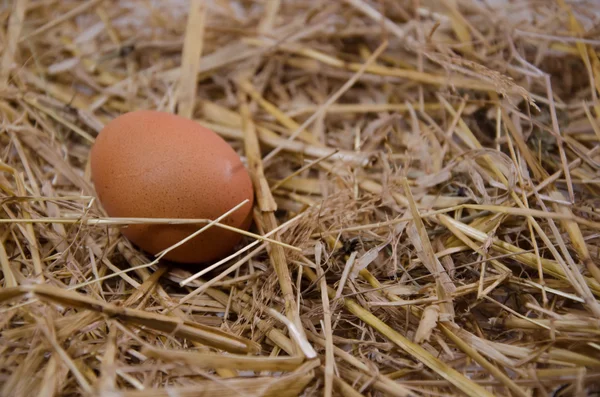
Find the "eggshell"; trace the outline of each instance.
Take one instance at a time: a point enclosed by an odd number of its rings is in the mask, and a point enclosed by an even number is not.
[[[118,217],[215,219],[245,200],[250,201],[221,222],[247,231],[252,221],[253,189],[250,177],[240,158],[228,143],[212,131],[191,120],[165,112],[141,110],[124,114],[109,122],[99,134],[91,151],[91,164],[92,178],[99,200],[110,217]],[[214,226],[167,254],[165,258],[175,262],[188,263],[197,263],[215,260],[229,254],[242,236],[238,233]],[[155,254],[180,241],[205,225],[147,225],[129,225],[121,229],[123,235],[143,250]]]

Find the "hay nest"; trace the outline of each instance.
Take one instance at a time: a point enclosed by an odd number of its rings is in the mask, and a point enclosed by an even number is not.
[[[0,395],[5,396],[294,396],[298,395],[387,396],[584,396],[600,391],[599,171],[600,167],[600,5],[597,1],[353,0],[327,1],[13,0],[1,2],[0,79],[0,284]],[[225,137],[253,169],[257,198],[253,228],[234,257],[202,271],[170,265],[140,252],[119,234],[119,224],[149,220],[108,218],[94,197],[87,156],[96,135],[110,119],[135,109],[159,109],[195,119]]]

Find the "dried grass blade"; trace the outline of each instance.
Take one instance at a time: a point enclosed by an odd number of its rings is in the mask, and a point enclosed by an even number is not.
[[[35,231],[32,224],[26,223],[23,227],[19,227],[19,229],[25,238],[28,244],[35,274],[34,275],[38,281],[44,281],[43,269],[38,241]],[[9,172],[14,178],[17,189],[17,193],[21,196],[26,196],[26,192],[25,183],[21,175],[12,167],[5,165],[0,160],[0,171]],[[24,203],[22,209],[21,218],[26,220],[31,219],[31,207],[28,203]]]
[[[32,151],[41,157],[50,164],[54,168],[56,172],[63,175],[86,195],[89,196],[95,195],[90,184],[86,181],[69,166],[61,156],[48,144],[38,137],[30,133],[24,133],[19,135],[19,139],[29,147],[31,151]]]
[[[277,208],[272,195],[267,181],[264,175],[264,169],[257,137],[253,122],[250,117],[250,113],[243,93],[239,94],[241,106],[242,124],[244,135],[245,148],[250,169],[250,173],[258,199],[263,224],[266,231],[270,231],[278,227],[276,218],[274,212]],[[300,319],[295,300],[290,273],[287,262],[284,250],[279,245],[274,245],[269,252],[269,257],[277,275],[285,304],[285,311],[287,316],[295,325],[299,332],[304,333],[302,323]],[[279,233],[275,233],[275,239],[280,240]],[[302,339],[306,339],[305,335],[302,335]]]
[[[0,265],[2,270],[4,285],[3,287],[6,288],[16,287],[18,284],[15,276],[12,270],[8,257],[4,244],[0,239]]]
[[[585,241],[581,230],[578,224],[579,219],[573,215],[571,209],[566,206],[555,204],[554,207],[559,214],[564,214],[566,219],[561,221],[564,230],[566,230],[569,236],[574,249],[576,250],[581,260],[586,266],[588,270],[598,283],[600,283],[600,270],[596,264],[592,260],[586,241]],[[562,194],[558,192],[551,192],[551,197],[556,198],[563,198]],[[600,222],[595,229],[600,230]]]
[[[404,113],[408,112],[409,105],[402,103],[376,103],[372,104],[333,104],[326,110],[326,114],[341,114],[348,113],[352,114],[371,113],[376,113],[393,112]],[[318,106],[314,105],[306,106],[286,112],[288,115],[297,117],[312,113],[318,110]],[[438,103],[425,103],[422,110],[431,111],[439,110],[442,106]]]
[[[31,285],[0,291],[0,301],[2,296],[15,297],[20,294],[31,293],[41,299],[54,302],[63,305],[95,311],[120,320],[134,324],[141,325],[158,331],[175,334],[175,335],[211,345],[224,350],[234,352],[254,352],[258,350],[257,345],[250,340],[232,335],[213,327],[206,326],[196,323],[145,311],[120,307],[85,296],[75,292],[45,285]]]
[[[317,357],[317,353],[309,342],[305,334],[304,329],[296,326],[296,324],[289,319],[278,311],[272,308],[266,308],[265,312],[285,324],[292,338],[295,342],[306,358],[313,359]]]
[[[52,110],[53,109],[48,108],[40,103],[35,99],[31,99],[24,96],[23,100],[30,105],[35,108],[42,112],[71,130],[72,131],[83,138],[90,143],[94,144],[95,138],[81,128],[62,117]]]
[[[538,270],[538,259],[534,254],[524,251],[520,248],[497,238],[493,240],[492,247],[496,250],[503,254],[513,254],[513,258],[521,263],[526,265],[534,269]],[[449,223],[453,224],[455,227],[469,237],[481,243],[486,242],[489,236],[484,232],[444,215],[440,215]],[[540,258],[544,272],[552,276],[564,280],[568,280],[564,271],[558,263],[552,260],[544,258]],[[584,277],[585,280],[589,287],[595,295],[600,296],[600,284],[594,278]]]
[[[489,342],[472,334],[461,328],[456,324],[452,322],[443,322],[441,321],[437,323],[437,327],[445,333],[453,333],[458,338],[479,352],[484,354],[495,361],[511,368],[516,368],[517,363],[507,357],[498,350],[493,347]],[[381,290],[381,285],[374,276],[365,270],[360,275],[373,287]],[[390,301],[390,303],[401,302],[402,299],[385,289],[382,290],[384,294]],[[418,306],[411,306],[411,312],[416,316],[420,315],[421,310],[416,307]]]
[[[201,124],[230,139],[243,139],[244,134],[242,130],[242,119],[240,115],[227,109],[208,101],[202,101],[202,110],[204,117],[214,122],[199,121]],[[257,126],[256,131],[260,141],[271,147],[275,148],[281,146],[287,151],[304,154],[313,157],[322,157],[337,149],[326,146],[320,147],[286,139],[266,128]],[[364,165],[368,163],[370,156],[368,153],[357,153],[345,150],[339,150],[337,154],[332,155],[332,159],[359,165]]]
[[[344,381],[340,378],[336,376],[333,377],[333,382],[336,387],[341,394],[345,397],[361,397],[364,395],[357,391],[353,388],[353,387]]]
[[[335,295],[333,299],[335,300],[339,299],[342,295],[346,282],[354,266],[355,261],[359,251],[353,251],[347,260],[343,271],[339,281],[337,290]]]
[[[447,327],[440,327],[443,333],[458,346],[461,350],[484,368],[497,379],[499,380],[516,395],[522,397],[527,397],[531,395],[518,385],[509,377],[505,373],[503,370],[494,365],[489,361],[475,349],[456,335]]]
[[[428,341],[431,335],[433,330],[436,326],[438,321],[439,315],[439,306],[434,304],[427,306],[424,310],[414,337],[414,343],[420,344],[425,341]]]
[[[38,393],[38,397],[54,397],[57,393],[58,389],[58,385],[60,382],[60,377],[58,353],[54,353],[50,358],[47,363],[43,378],[41,382],[41,388]]]
[[[580,56],[589,72],[591,84],[595,89],[598,94],[600,94],[600,59],[593,46],[584,44],[583,42],[577,41],[576,46]],[[578,37],[585,35],[585,29],[573,13],[572,7],[563,0],[557,0],[558,6],[568,13],[570,28]],[[600,104],[596,103],[595,108],[597,117],[600,118]]]
[[[321,297],[323,308],[322,332],[323,332],[325,339],[325,365],[324,369],[325,379],[325,384],[324,397],[332,397],[332,383],[335,379],[334,372],[335,361],[333,347],[333,334],[331,322],[331,310],[329,298],[327,291],[327,283],[325,278],[325,274],[322,268],[321,258],[323,250],[323,245],[319,241],[315,247],[315,262],[317,266],[317,274],[320,279]]]
[[[192,117],[195,106],[198,75],[197,71],[199,67],[203,47],[207,5],[205,1],[201,0],[190,0],[189,7],[187,25],[184,40],[182,56],[182,63],[180,71],[180,76],[178,88],[178,114],[183,117],[188,118]]]
[[[260,243],[260,240],[257,240],[226,257],[220,260],[198,272],[185,279],[180,282],[180,286],[184,286],[194,280],[226,263],[230,260],[254,247]],[[303,214],[300,214],[295,217],[280,225],[276,228],[267,233],[262,237],[267,238],[273,235],[279,231],[282,231],[289,227],[302,218]],[[273,240],[274,242],[277,240]]]
[[[56,329],[56,338],[61,341],[66,339],[80,330],[85,328],[98,321],[102,320],[101,315],[95,312],[87,311],[58,318],[53,322]],[[35,324],[31,324],[19,328],[3,331],[2,336],[8,339],[32,338],[38,331],[38,326]]]
[[[346,0],[344,1],[366,15],[370,18],[377,23],[381,23],[399,39],[403,41],[406,41],[410,44],[414,43],[414,38],[407,36],[407,33],[403,29],[380,12],[364,1],[362,0]]]
[[[216,276],[212,277],[208,282],[204,283],[182,298],[179,301],[178,305],[180,305],[190,300],[190,299],[203,293],[208,289],[234,271],[235,271],[245,264],[252,258],[266,248],[266,244],[263,244],[247,254]],[[192,280],[195,280],[201,276],[200,274],[205,272],[204,270],[191,276],[179,283],[186,285]],[[211,266],[216,268],[216,264]],[[217,264],[221,262],[220,260]]]
[[[242,119],[242,128],[244,135],[245,152],[248,159],[248,165],[249,171],[255,190],[259,209],[263,212],[273,212],[277,210],[277,206],[273,198],[266,178],[264,173],[264,169],[260,154],[260,147],[256,133],[255,125],[251,119],[250,112],[244,96],[240,93],[239,97],[241,105],[240,112]]]
[[[2,58],[0,64],[0,90],[6,89],[8,85],[11,70],[13,70],[13,64],[15,61],[15,57],[22,29],[25,23],[25,16],[28,4],[28,0],[17,0],[13,2],[12,11],[8,20],[8,27],[6,37],[7,42],[4,45]]]
[[[274,357],[254,356],[234,355],[230,354],[226,355],[221,354],[172,350],[158,349],[145,346],[140,352],[146,356],[168,362],[173,362],[193,366],[197,368],[208,369],[223,368],[248,371],[293,371],[297,369],[304,363],[304,357]]]
[[[388,46],[388,42],[384,41],[373,53],[364,64],[360,65],[355,71],[356,73],[341,87],[325,101],[323,105],[300,126],[295,130],[287,140],[292,141],[306,128],[326,111],[327,108],[335,102],[349,89],[353,86],[356,82],[375,61]],[[271,159],[285,147],[281,145],[276,147],[263,158],[263,162],[267,162]]]
[[[118,397],[188,397],[209,396],[232,397],[249,396],[272,397],[294,397],[299,396],[315,375],[310,371],[298,371],[298,372],[283,376],[271,377],[266,376],[247,379],[241,378],[219,380],[218,382],[208,380],[196,382],[193,386],[174,386],[136,391],[125,390],[117,392]]]
[[[159,266],[159,268],[148,277],[144,281],[135,291],[124,303],[123,306],[128,307],[132,306],[139,300],[144,296],[149,293],[152,289],[156,287],[160,278],[167,273],[168,269],[166,266]]]
[[[347,298],[343,298],[343,303],[346,309],[358,317],[420,362],[424,364],[432,370],[451,383],[467,395],[473,397],[493,397],[493,395],[484,388],[464,376],[445,363],[440,360],[419,345],[414,343],[393,329],[355,301]],[[313,282],[317,280],[317,276],[311,269],[306,268],[303,273]],[[328,294],[332,299],[335,295],[335,291],[328,287]]]
[[[291,118],[279,110],[276,106],[269,102],[261,96],[258,90],[254,87],[250,81],[244,79],[239,82],[239,87],[251,97],[255,101],[269,113],[278,121],[290,131],[287,132],[291,135],[295,131],[300,129],[300,125]],[[318,146],[323,146],[314,136],[302,128],[297,137],[308,143]]]
[[[104,0],[90,0],[86,2],[81,4],[67,12],[57,18],[53,19],[20,39],[19,41],[22,42],[27,40],[33,37],[41,34],[46,32],[59,25],[71,19],[93,7],[94,7]]]
[[[376,65],[372,65],[366,68],[365,72],[381,76],[398,77],[420,83],[441,86],[453,86],[459,88],[490,92],[495,92],[496,88],[494,85],[485,81],[458,76],[448,76],[397,68]],[[308,49],[299,46],[283,44],[277,48],[281,50],[311,58],[330,66],[355,72],[360,71],[363,65],[356,63],[347,63],[342,60],[313,49]],[[265,47],[270,44],[262,40],[256,40],[248,39],[247,42],[259,46]],[[511,87],[516,92],[521,93],[520,87]]]
[[[41,324],[40,328],[44,334],[47,340],[50,344],[57,355],[71,372],[74,376],[81,389],[87,394],[91,394],[92,388],[87,377],[83,374],[78,366],[69,355],[59,344],[54,335],[53,329],[47,329],[53,326],[51,324],[47,327]],[[45,319],[49,324],[51,322],[51,318]],[[40,323],[44,320],[38,320]]]
[[[108,324],[109,328],[108,337],[105,344],[105,350],[102,359],[100,377],[98,383],[98,389],[100,390],[100,394],[109,394],[115,391],[116,387],[116,367],[115,363],[117,350],[117,327],[109,322]]]
[[[426,229],[411,192],[407,179],[403,179],[402,183],[412,216],[413,224],[408,227],[407,231],[420,259],[431,274],[434,275],[440,296],[439,297],[443,302],[440,307],[449,321],[454,315],[454,306],[452,302],[452,293],[457,289],[450,277],[438,259],[434,251]]]
[[[527,208],[519,208],[497,205],[465,204],[461,207],[472,209],[478,209],[484,211],[521,216],[542,218],[576,222],[592,228],[600,230],[600,222],[596,222],[580,217],[576,216],[570,211],[568,209],[565,211],[564,207],[556,207],[557,211],[556,212],[552,212]],[[550,196],[556,199],[562,199],[561,195],[554,192]]]
[[[400,384],[395,382],[384,374],[372,372],[364,360],[362,361],[339,347],[334,345],[333,350],[336,356],[342,360],[350,364],[361,371],[369,377],[376,379],[372,387],[392,396],[399,397],[414,397],[417,395]],[[362,376],[360,372],[349,371],[341,366],[337,368],[347,380],[353,383]],[[310,340],[321,346],[326,347],[326,341],[315,334],[309,333],[308,335]]]
[[[265,333],[270,340],[288,354],[293,356],[294,352],[294,344],[283,332],[276,328],[272,327],[272,325],[256,316],[244,306],[244,301],[243,297],[236,296],[231,302],[231,307],[233,311],[243,316],[248,320],[256,323],[258,329]],[[229,296],[223,292],[218,290],[209,288],[206,293],[221,304],[225,306],[229,303]],[[246,300],[251,300],[248,296]]]
[[[308,169],[309,169],[339,152],[340,151],[336,149],[329,154],[320,157],[303,166],[279,181],[272,185],[271,190],[273,192],[283,185],[284,187],[294,176],[298,175]]]

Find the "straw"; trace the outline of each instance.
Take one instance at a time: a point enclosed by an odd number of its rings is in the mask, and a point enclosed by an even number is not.
[[[15,396],[337,396],[582,396],[600,393],[600,183],[600,58],[598,34],[600,6],[596,1],[381,1],[377,0],[235,1],[43,1],[13,0],[0,11],[0,355],[0,395]],[[107,214],[91,180],[90,148],[105,125],[120,114],[141,109],[169,111],[214,131],[237,152],[251,177],[255,195],[251,227],[244,231],[223,221],[247,202],[241,202],[221,214],[203,219],[112,217]],[[164,261],[164,254],[210,228],[226,229],[243,237],[230,253],[209,263],[186,265]],[[120,232],[129,225],[187,225],[197,231],[154,256],[141,251]]]

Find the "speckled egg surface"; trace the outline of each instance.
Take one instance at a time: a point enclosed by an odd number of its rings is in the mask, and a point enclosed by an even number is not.
[[[253,189],[250,177],[239,156],[228,143],[212,131],[191,120],[164,112],[143,110],[124,114],[109,122],[99,134],[91,151],[91,164],[92,178],[98,198],[108,215],[113,217],[160,218],[198,218],[215,219],[245,200],[250,201],[221,222],[245,230],[250,227],[253,201]],[[169,253],[164,258],[181,263],[200,263],[216,260],[230,253],[242,237],[239,233],[214,226]],[[201,228],[205,224],[191,225],[129,225],[122,228],[122,234],[144,251],[155,254],[175,244]]]

